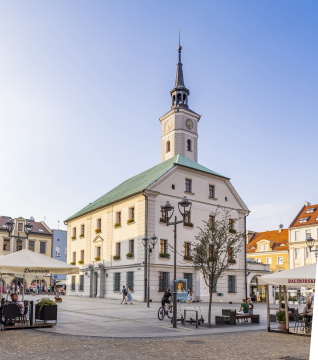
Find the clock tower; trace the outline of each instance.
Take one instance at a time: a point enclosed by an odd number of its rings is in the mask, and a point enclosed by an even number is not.
[[[178,50],[178,60],[175,86],[170,92],[172,100],[171,110],[159,119],[162,125],[161,148],[162,157],[161,158],[162,162],[178,154],[180,154],[196,162],[198,161],[198,146],[197,142],[198,138],[198,123],[200,119],[200,115],[189,109],[188,104],[188,99],[190,91],[185,87],[181,59],[181,52],[182,48],[179,43]]]

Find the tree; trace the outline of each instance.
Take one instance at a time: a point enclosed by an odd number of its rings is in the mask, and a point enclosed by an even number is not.
[[[236,261],[236,255],[240,250],[246,235],[235,230],[235,224],[238,220],[230,217],[230,212],[223,208],[219,207],[210,219],[210,222],[204,222],[205,226],[200,229],[199,235],[195,237],[197,241],[192,250],[192,260],[196,269],[200,271],[209,290],[209,301],[208,324],[209,328],[211,325],[211,314],[213,289],[219,279]]]

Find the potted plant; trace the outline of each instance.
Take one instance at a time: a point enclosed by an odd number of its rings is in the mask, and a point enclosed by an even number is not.
[[[100,257],[95,257],[95,261],[100,261]]]
[[[184,225],[185,226],[189,227],[193,227],[193,223],[189,222],[185,222]]]
[[[119,260],[120,259],[120,255],[114,255],[113,258],[115,260]]]
[[[286,311],[280,310],[276,312],[276,319],[278,323],[278,329],[281,331],[286,331],[286,317],[285,312]]]
[[[72,236],[71,239],[74,240],[76,239],[76,236]]]
[[[115,223],[114,226],[116,228],[121,226],[121,223]]]
[[[82,238],[84,237],[84,234],[80,234],[79,237]]]
[[[134,222],[134,218],[127,220],[127,224],[135,223]]]
[[[76,265],[76,262],[70,262],[70,265]]]
[[[42,298],[35,306],[35,318],[38,320],[50,321],[48,320],[56,321],[57,319],[57,303],[48,298]]]
[[[163,258],[170,258],[170,254],[168,253],[160,253],[159,256]]]
[[[127,253],[126,256],[128,258],[133,258],[134,257],[134,253]]]
[[[230,259],[229,258],[228,263],[232,264],[236,264],[236,260],[234,259]]]
[[[163,217],[161,217],[160,220],[161,223],[166,223],[166,219]]]
[[[190,255],[184,255],[184,260],[192,261],[193,257]]]
[[[100,233],[101,231],[100,227],[99,229],[95,229],[95,233]]]
[[[83,260],[79,260],[78,262],[80,265],[84,264],[84,261]]]

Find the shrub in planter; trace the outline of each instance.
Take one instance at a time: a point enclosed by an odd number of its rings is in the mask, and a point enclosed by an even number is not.
[[[95,233],[100,233],[101,231],[101,229],[95,229]]]
[[[126,256],[128,258],[130,258],[134,257],[134,253],[127,253]]]
[[[84,261],[83,260],[79,260],[78,263],[80,264],[84,264]]]
[[[57,319],[57,304],[53,301],[48,298],[43,298],[36,304],[35,309],[35,318],[39,320],[43,320],[46,321],[51,320],[56,321]]]
[[[184,259],[185,260],[187,260],[192,261],[193,259],[193,257],[191,256],[186,256],[185,254]]]
[[[80,234],[79,236],[80,238],[84,237],[84,234]]]
[[[185,221],[184,226],[193,227],[193,223],[189,222],[186,222]]]
[[[228,263],[232,264],[236,264],[236,260],[234,259],[230,259],[229,258]]]
[[[161,224],[162,223],[166,223],[166,219],[162,217],[160,219]]]
[[[285,311],[281,310],[280,310],[276,312],[276,319],[278,323],[278,328],[279,330],[284,331],[286,330],[286,318]]]
[[[113,258],[115,260],[119,260],[120,259],[120,255],[114,255]]]
[[[76,262],[70,262],[70,265],[76,265]]]
[[[121,226],[121,223],[115,223],[114,226],[116,228]]]
[[[163,258],[170,258],[170,254],[168,253],[160,253],[159,256]]]
[[[128,221],[127,219],[127,224],[129,224],[134,223],[134,219],[129,219]]]
[[[74,240],[76,239],[76,236],[72,236],[71,239]]]
[[[100,257],[95,257],[95,261],[100,261]]]

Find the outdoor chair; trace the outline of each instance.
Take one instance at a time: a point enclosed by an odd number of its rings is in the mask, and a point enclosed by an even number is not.
[[[15,325],[15,319],[20,317],[20,309],[18,305],[16,304],[11,303],[6,305],[5,305],[3,309],[3,314],[4,316],[6,321],[9,321],[14,323]]]

